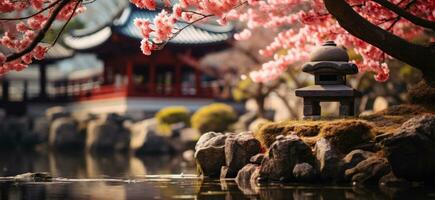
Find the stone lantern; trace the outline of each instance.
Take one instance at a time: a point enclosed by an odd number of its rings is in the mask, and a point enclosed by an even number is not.
[[[357,67],[354,63],[349,63],[349,57],[345,49],[337,47],[337,45],[332,41],[328,41],[312,53],[310,62],[303,65],[303,71],[315,75],[315,85],[302,88],[296,90],[296,96],[303,97],[304,101],[304,118],[320,118],[321,112],[320,102],[340,102],[340,107],[339,112],[341,116],[355,116],[355,98],[361,96],[360,92],[350,87],[346,83],[346,75],[359,73]]]

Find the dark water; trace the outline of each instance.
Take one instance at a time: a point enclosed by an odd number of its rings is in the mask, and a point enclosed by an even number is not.
[[[193,162],[180,156],[147,156],[137,157],[124,154],[108,155],[91,155],[79,153],[71,154],[24,152],[1,152],[0,157],[0,173],[2,177],[15,175],[27,172],[48,172],[55,178],[53,182],[16,182],[0,181],[0,200],[15,199],[84,199],[88,200],[113,199],[119,200],[130,199],[226,199],[230,200],[247,199],[268,199],[272,200],[287,199],[317,199],[321,200],[334,199],[435,199],[435,189],[423,188],[394,189],[390,188],[369,188],[305,185],[293,185],[271,184],[259,186],[239,186],[232,180],[203,180],[195,175],[195,166]]]

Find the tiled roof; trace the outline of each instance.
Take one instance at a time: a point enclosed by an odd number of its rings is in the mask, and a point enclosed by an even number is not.
[[[169,44],[206,44],[223,42],[227,40],[231,37],[232,26],[224,26],[208,24],[202,24],[196,25],[196,24],[186,28],[177,35],[176,37],[169,41]],[[134,23],[134,19],[139,18],[149,19],[151,22],[158,15],[159,11],[149,11],[141,10],[134,8],[130,7],[126,12],[128,12],[128,17],[124,16],[125,17],[123,21],[118,21],[119,25],[114,25],[114,31],[118,32],[132,38],[141,39],[141,35],[140,30],[135,27]],[[176,28],[182,28],[188,24],[180,21],[176,23]]]
[[[124,11],[119,18],[113,21],[113,23],[107,26],[101,27],[93,31],[76,31],[64,37],[65,44],[70,47],[77,50],[86,50],[100,45],[107,41],[112,33],[118,33],[138,40],[142,39],[140,31],[134,24],[134,19],[141,18],[149,19],[151,22],[158,15],[159,11],[151,11],[139,9],[133,6],[128,6]],[[167,43],[177,45],[200,45],[221,43],[229,39],[232,34],[233,26],[230,25],[226,26],[221,26],[216,24],[205,23],[201,24],[196,24],[186,28],[174,38]],[[177,22],[176,24],[177,28],[182,28],[188,24],[184,22]]]

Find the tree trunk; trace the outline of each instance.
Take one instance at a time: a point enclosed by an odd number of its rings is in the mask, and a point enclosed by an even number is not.
[[[386,53],[420,70],[423,72],[424,79],[433,87],[435,87],[435,46],[425,46],[411,43],[369,22],[352,9],[352,7],[344,0],[324,0],[325,5],[330,14],[332,14],[337,20],[341,27],[342,27],[352,35],[380,49]]]
[[[257,117],[261,118],[265,118],[265,99],[267,95],[263,94],[263,89],[264,85],[263,83],[259,83],[258,85],[258,89],[257,94],[255,97],[255,99],[257,106],[258,110],[257,111]]]

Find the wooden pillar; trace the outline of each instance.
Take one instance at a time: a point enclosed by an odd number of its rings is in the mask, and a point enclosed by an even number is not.
[[[46,99],[47,97],[47,87],[46,89],[47,81],[47,74],[46,65],[47,64],[43,63],[39,65],[39,87],[40,89],[39,94],[39,98],[42,99]]]
[[[181,67],[183,67],[179,64],[178,63],[175,67],[175,90],[174,92],[175,96],[181,96],[182,92],[181,90],[182,90],[181,84],[182,80],[182,72]]]
[[[133,73],[133,64],[130,60],[129,62],[128,60],[126,68],[127,82],[127,86],[129,93],[133,91],[134,90]]]
[[[149,93],[150,94],[154,95],[156,92],[156,66],[153,61],[152,61],[149,67],[149,72],[148,77],[149,81],[148,85]]]
[[[196,94],[194,95],[198,96],[202,95],[202,86],[201,75],[201,71],[197,69],[195,69],[195,82]]]
[[[6,102],[10,101],[9,100],[9,84],[10,86],[9,80],[4,79],[2,82],[2,100]]]

